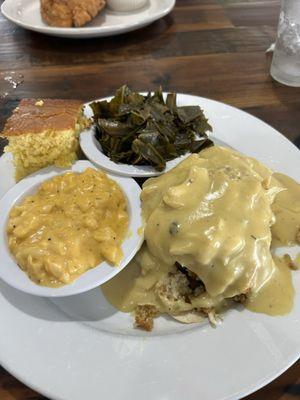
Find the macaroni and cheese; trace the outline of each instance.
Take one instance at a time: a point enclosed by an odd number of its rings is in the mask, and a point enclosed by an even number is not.
[[[71,172],[53,178],[43,183],[35,194],[27,197],[11,210],[8,222],[7,231],[9,248],[19,265],[33,281],[41,285],[52,287],[57,287],[68,284],[88,270],[105,261],[113,265],[118,265],[123,256],[121,244],[126,234],[129,220],[127,210],[127,204],[125,196],[118,184],[107,177],[105,173],[89,168],[80,174]]]

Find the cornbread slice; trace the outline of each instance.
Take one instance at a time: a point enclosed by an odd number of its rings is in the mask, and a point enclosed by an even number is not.
[[[36,171],[49,165],[54,165],[60,167],[65,167],[69,166],[77,159],[79,148],[79,133],[89,125],[89,121],[83,114],[83,107],[81,102],[76,100],[64,100],[46,99],[42,100],[28,99],[23,99],[7,121],[1,136],[7,138],[9,143],[4,152],[12,152],[14,160],[16,181],[18,181],[27,175]]]
[[[79,27],[84,25],[91,21],[105,6],[106,2],[105,0],[40,0],[41,8],[41,15],[45,23],[51,26],[64,27],[73,27],[71,26]]]

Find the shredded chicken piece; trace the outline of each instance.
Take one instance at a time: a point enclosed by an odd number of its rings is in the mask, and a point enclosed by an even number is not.
[[[201,310],[207,317],[211,325],[211,326],[215,328],[219,323],[223,321],[222,317],[216,313],[214,309],[204,309],[202,308]]]

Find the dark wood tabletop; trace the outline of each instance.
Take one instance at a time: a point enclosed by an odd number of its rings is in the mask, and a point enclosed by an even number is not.
[[[293,88],[274,83],[269,74],[270,56],[264,52],[274,42],[279,11],[279,0],[177,0],[177,5],[170,15],[141,30],[115,37],[84,40],[61,39],[30,32],[17,27],[0,16],[0,129],[20,99],[25,97],[78,98],[85,101],[110,95],[125,82],[137,90],[152,90],[161,85],[163,89],[198,95],[221,101],[240,108],[260,118],[278,130],[300,147],[300,88]],[[292,400],[300,398],[300,361],[268,386],[249,396],[246,400]],[[44,398],[25,386],[0,367],[0,400],[40,400]],[[20,83],[14,90],[4,78],[10,70]],[[0,154],[4,144],[3,140],[0,144]]]

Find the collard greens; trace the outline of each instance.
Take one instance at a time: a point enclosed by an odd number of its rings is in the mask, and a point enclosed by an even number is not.
[[[199,106],[188,106],[178,107],[176,103],[176,94],[170,92],[164,101],[161,89],[145,96],[131,91],[126,85],[117,90],[115,96],[110,102],[106,101],[95,102],[91,104],[97,129],[97,137],[105,155],[115,162],[136,165],[151,165],[159,171],[164,170],[167,161],[171,160],[188,152],[197,152],[206,147],[214,145],[205,132],[212,130],[203,112]]]

